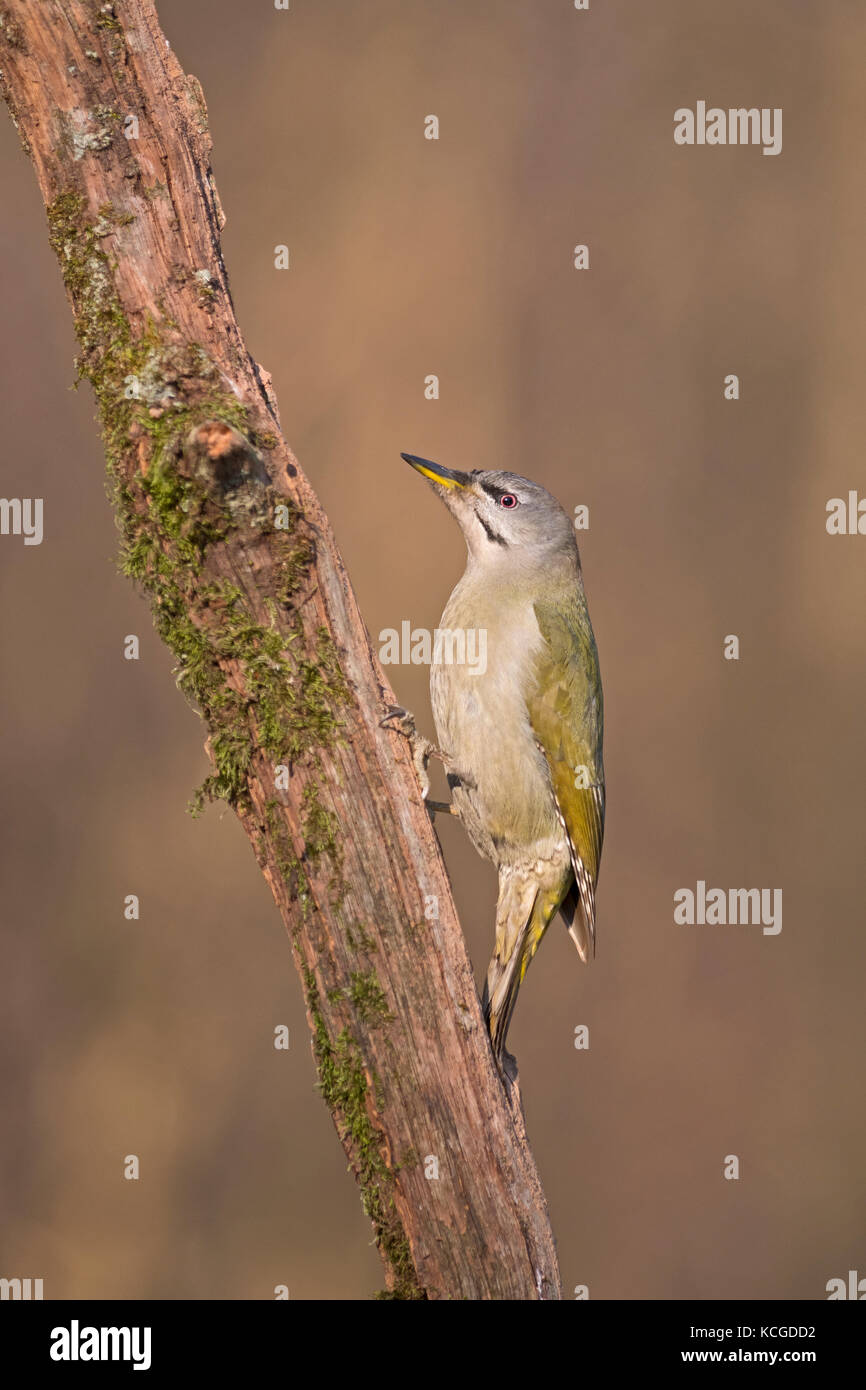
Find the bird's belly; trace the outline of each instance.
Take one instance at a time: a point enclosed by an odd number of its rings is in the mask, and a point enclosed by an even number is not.
[[[534,738],[519,683],[504,673],[502,679],[489,667],[484,675],[472,675],[465,666],[434,665],[431,671],[431,698],[439,745],[447,756],[446,765],[454,804],[476,849],[497,865],[524,862],[533,854],[546,860],[566,845],[550,785],[546,761]]]

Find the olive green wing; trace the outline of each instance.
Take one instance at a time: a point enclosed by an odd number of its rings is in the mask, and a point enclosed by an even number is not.
[[[572,600],[562,606],[538,600],[533,606],[543,641],[527,694],[527,710],[536,741],[547,762],[556,809],[569,842],[575,883],[560,908],[584,963],[595,953],[595,892],[599,874],[604,830],[605,792],[602,754],[603,734],[603,701],[597,649],[584,598],[578,591]]]

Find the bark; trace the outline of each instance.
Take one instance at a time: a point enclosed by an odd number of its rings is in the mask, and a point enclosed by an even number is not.
[[[124,568],[150,595],[157,627],[178,658],[178,683],[206,719],[213,773],[199,797],[222,796],[236,809],[287,926],[303,985],[320,1083],[374,1227],[392,1297],[557,1299],[561,1292],[553,1239],[516,1092],[507,1094],[495,1069],[448,880],[405,738],[379,726],[392,693],[376,660],[326,517],[283,437],[267,373],[250,358],[236,323],[220,246],[222,215],[212,174],[206,110],[200,84],[184,72],[165,41],[151,0],[0,0],[0,87],[38,177],[80,344],[79,370],[96,392],[118,515]],[[438,1161],[438,1180],[424,1174],[429,1155]]]

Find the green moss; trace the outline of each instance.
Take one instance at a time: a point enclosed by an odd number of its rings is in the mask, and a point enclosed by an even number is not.
[[[342,726],[340,711],[350,696],[325,629],[317,633],[317,659],[295,658],[291,645],[300,637],[299,629],[285,634],[274,625],[268,627],[252,619],[241,591],[225,584],[206,586],[203,591],[216,618],[208,632],[208,653],[212,664],[229,661],[238,665],[246,701],[236,696],[230,701],[236,717],[239,704],[244,704],[257,732],[257,744],[276,763],[288,763],[332,745]],[[320,805],[312,782],[305,791],[304,831],[307,857],[313,863],[328,853],[336,870],[341,864],[337,819]]]
[[[109,3],[97,3],[94,7],[96,28],[114,32],[118,31],[122,33],[122,24],[116,17],[114,5]]]
[[[274,531],[274,542],[278,555],[278,569],[275,591],[277,601],[284,606],[289,605],[305,580],[315,556],[313,544],[307,537],[295,538],[293,532]]]
[[[278,870],[286,883],[291,896],[298,901],[303,915],[306,916],[312,904],[312,893],[302,864],[295,853],[288,827],[286,823],[282,804],[275,799],[270,799],[265,806],[266,823]]]
[[[306,744],[331,746],[340,735],[343,725],[341,714],[351,700],[351,693],[342,671],[335,646],[328,630],[323,626],[317,630],[317,642],[314,657],[302,660],[299,664],[300,687],[295,725],[301,748]]]
[[[121,535],[120,568],[150,595],[156,628],[177,659],[177,683],[208,723],[215,769],[195,795],[190,809],[198,813],[209,799],[221,798],[238,808],[249,806],[249,785],[255,747],[276,763],[311,758],[340,738],[343,711],[352,698],[327,629],[317,631],[315,653],[295,655],[294,644],[303,636],[296,618],[285,632],[287,613],[314,557],[311,544],[297,534],[300,516],[293,512],[291,530],[277,544],[275,596],[269,624],[257,621],[241,588],[223,583],[204,585],[201,576],[211,551],[240,527],[268,528],[274,502],[263,471],[250,480],[216,487],[213,466],[189,449],[196,427],[216,421],[229,426],[255,451],[258,443],[244,405],[222,385],[222,376],[200,345],[181,342],[177,325],[167,318],[131,327],[115,291],[112,266],[100,243],[110,230],[128,221],[110,203],[100,207],[97,224],[88,222],[84,197],[74,188],[61,193],[48,207],[49,232],[72,303],[80,349],[78,372],[92,383],[100,410],[112,494]],[[337,825],[311,791],[307,809],[307,857],[313,862],[328,854],[337,872],[340,863]],[[308,894],[307,878],[286,852],[285,867],[299,894]],[[137,450],[134,469],[128,456]]]
[[[118,212],[112,203],[109,202],[100,206],[99,211],[100,222],[106,226],[106,231],[132,224],[136,219],[134,215],[130,213],[123,214]],[[119,113],[109,111],[108,115],[120,119]],[[99,226],[99,222],[94,228],[95,232]]]
[[[306,967],[303,971],[308,1008],[313,1025],[313,1049],[318,1071],[320,1089],[332,1113],[342,1140],[348,1144],[361,1189],[363,1207],[373,1224],[376,1241],[391,1271],[394,1286],[385,1296],[405,1300],[425,1299],[425,1293],[418,1283],[408,1240],[392,1199],[395,1175],[383,1157],[384,1137],[373,1123],[368,1104],[369,1086],[361,1054],[349,1030],[344,1028],[332,1041],[321,1011],[318,990],[313,972]]]
[[[61,193],[47,208],[49,235],[73,304],[76,334],[83,354],[78,359],[78,375],[91,381],[100,408],[109,467],[115,473],[121,456],[130,448],[131,436],[146,437],[150,451],[149,474],[172,453],[176,461],[182,451],[183,438],[194,426],[216,418],[244,433],[249,413],[233,393],[221,387],[217,369],[199,345],[178,343],[174,325],[167,320],[159,325],[150,320],[134,335],[114,288],[112,265],[99,242],[109,229],[129,224],[131,217],[118,213],[111,203],[101,206],[97,224],[87,222],[84,197],[74,189]],[[166,502],[170,509],[178,499],[170,495]]]
[[[394,1016],[387,1004],[386,996],[373,969],[364,972],[360,971],[352,972],[350,976],[350,986],[344,989],[340,987],[327,991],[328,1002],[335,1003],[342,999],[349,1000],[358,1016],[371,1028],[380,1027],[393,1020]]]
[[[319,800],[317,787],[311,782],[305,788],[302,800],[303,804],[302,827],[305,840],[305,855],[312,863],[317,861],[326,854],[337,864],[341,862],[342,852],[339,840],[339,823],[335,815],[324,807]]]
[[[346,934],[349,947],[354,951],[362,951],[369,954],[377,951],[377,943],[375,938],[368,932],[363,924],[356,923],[347,925]]]
[[[394,1016],[388,1007],[385,995],[373,969],[366,972],[352,972],[351,977],[351,986],[349,990],[349,998],[362,1020],[372,1027],[380,1026],[393,1020]]]
[[[50,242],[58,258],[65,283],[73,301],[76,334],[84,355],[79,361],[79,375],[88,376],[100,396],[101,374],[97,372],[98,362],[111,363],[131,350],[131,333],[114,288],[108,257],[101,248],[94,227],[86,222],[84,197],[76,191],[70,190],[58,196],[47,208]]]

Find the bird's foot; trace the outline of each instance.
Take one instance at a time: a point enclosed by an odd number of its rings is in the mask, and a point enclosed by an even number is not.
[[[449,803],[436,802],[428,800],[430,785],[427,767],[430,758],[435,756],[445,761],[446,755],[416,729],[414,714],[400,706],[388,706],[386,716],[380,723],[380,727],[389,727],[406,737],[409,742],[413,758],[413,762],[422,788],[422,797],[431,813],[441,811],[456,814]]]

